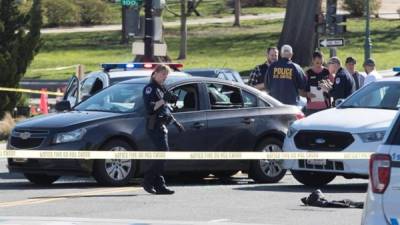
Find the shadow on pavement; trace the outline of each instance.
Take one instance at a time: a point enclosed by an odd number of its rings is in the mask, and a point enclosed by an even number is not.
[[[317,188],[313,187],[307,187],[303,185],[287,185],[273,184],[269,185],[267,184],[265,185],[251,186],[234,188],[234,190],[249,191],[260,191],[283,192],[287,192],[306,193],[310,193]],[[354,183],[352,184],[330,184],[319,188],[324,193],[366,193],[368,187],[368,183]]]
[[[118,197],[132,197],[139,196],[136,194],[127,194],[109,195],[105,195],[101,194],[99,195],[83,195],[65,196],[61,195],[59,196],[53,196],[41,197],[37,197],[27,198],[30,199],[34,199],[38,200],[43,199],[66,199],[83,198],[94,198],[111,197],[113,198]]]

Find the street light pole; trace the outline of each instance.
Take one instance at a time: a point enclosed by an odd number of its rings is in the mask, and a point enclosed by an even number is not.
[[[145,24],[144,43],[144,61],[147,62],[152,62],[154,61],[153,52],[153,37],[154,33],[153,26],[153,14],[152,10],[153,4],[153,0],[145,0],[144,4],[145,8]]]
[[[370,0],[365,0],[366,22],[365,38],[364,55],[364,61],[371,57],[371,53],[372,43],[370,36]]]

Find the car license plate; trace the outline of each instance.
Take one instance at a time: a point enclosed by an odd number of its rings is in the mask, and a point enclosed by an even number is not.
[[[17,163],[23,163],[27,162],[28,159],[26,158],[14,158],[13,161]]]
[[[326,165],[326,160],[324,159],[314,159],[312,160],[307,160],[307,164],[311,165],[315,165],[322,166]]]

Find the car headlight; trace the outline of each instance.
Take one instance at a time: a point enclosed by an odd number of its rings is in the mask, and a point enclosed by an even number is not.
[[[377,132],[372,132],[360,133],[358,134],[362,141],[366,143],[371,142],[375,142],[382,141],[385,135],[385,132],[387,131],[375,131]]]
[[[289,138],[293,137],[295,133],[297,133],[298,130],[294,128],[291,126],[290,126],[287,133],[287,137]]]
[[[86,133],[86,129],[85,128],[81,128],[73,131],[62,133],[60,133],[55,136],[54,143],[58,144],[61,143],[71,142],[81,140],[85,133]]]

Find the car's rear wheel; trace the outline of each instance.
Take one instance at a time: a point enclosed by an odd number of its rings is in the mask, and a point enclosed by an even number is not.
[[[99,160],[95,160],[94,165],[93,175],[97,182],[103,185],[110,186],[122,186],[127,184],[131,178],[135,173],[135,163],[133,160],[115,159],[103,159]],[[112,151],[127,151],[133,149],[130,145],[124,141],[120,140],[112,140],[103,146],[102,149]]]
[[[301,171],[291,170],[291,172],[294,178],[299,182],[307,186],[316,187],[320,187],[326,185],[332,181],[336,176],[335,174],[317,172],[307,171]]]
[[[238,173],[240,171],[236,170],[229,170],[227,171],[216,171],[212,173],[215,177],[222,178],[229,178]]]
[[[25,173],[24,175],[26,179],[28,179],[31,183],[39,185],[49,185],[53,183],[58,180],[60,176],[54,176],[43,174],[33,174]]]
[[[277,183],[283,178],[287,171],[283,167],[283,160],[273,160],[269,159],[267,160],[255,160],[251,162],[249,176],[253,180],[258,183]],[[281,140],[273,137],[270,137],[263,140],[256,148],[257,151],[264,152],[282,152],[282,148],[283,144]]]

